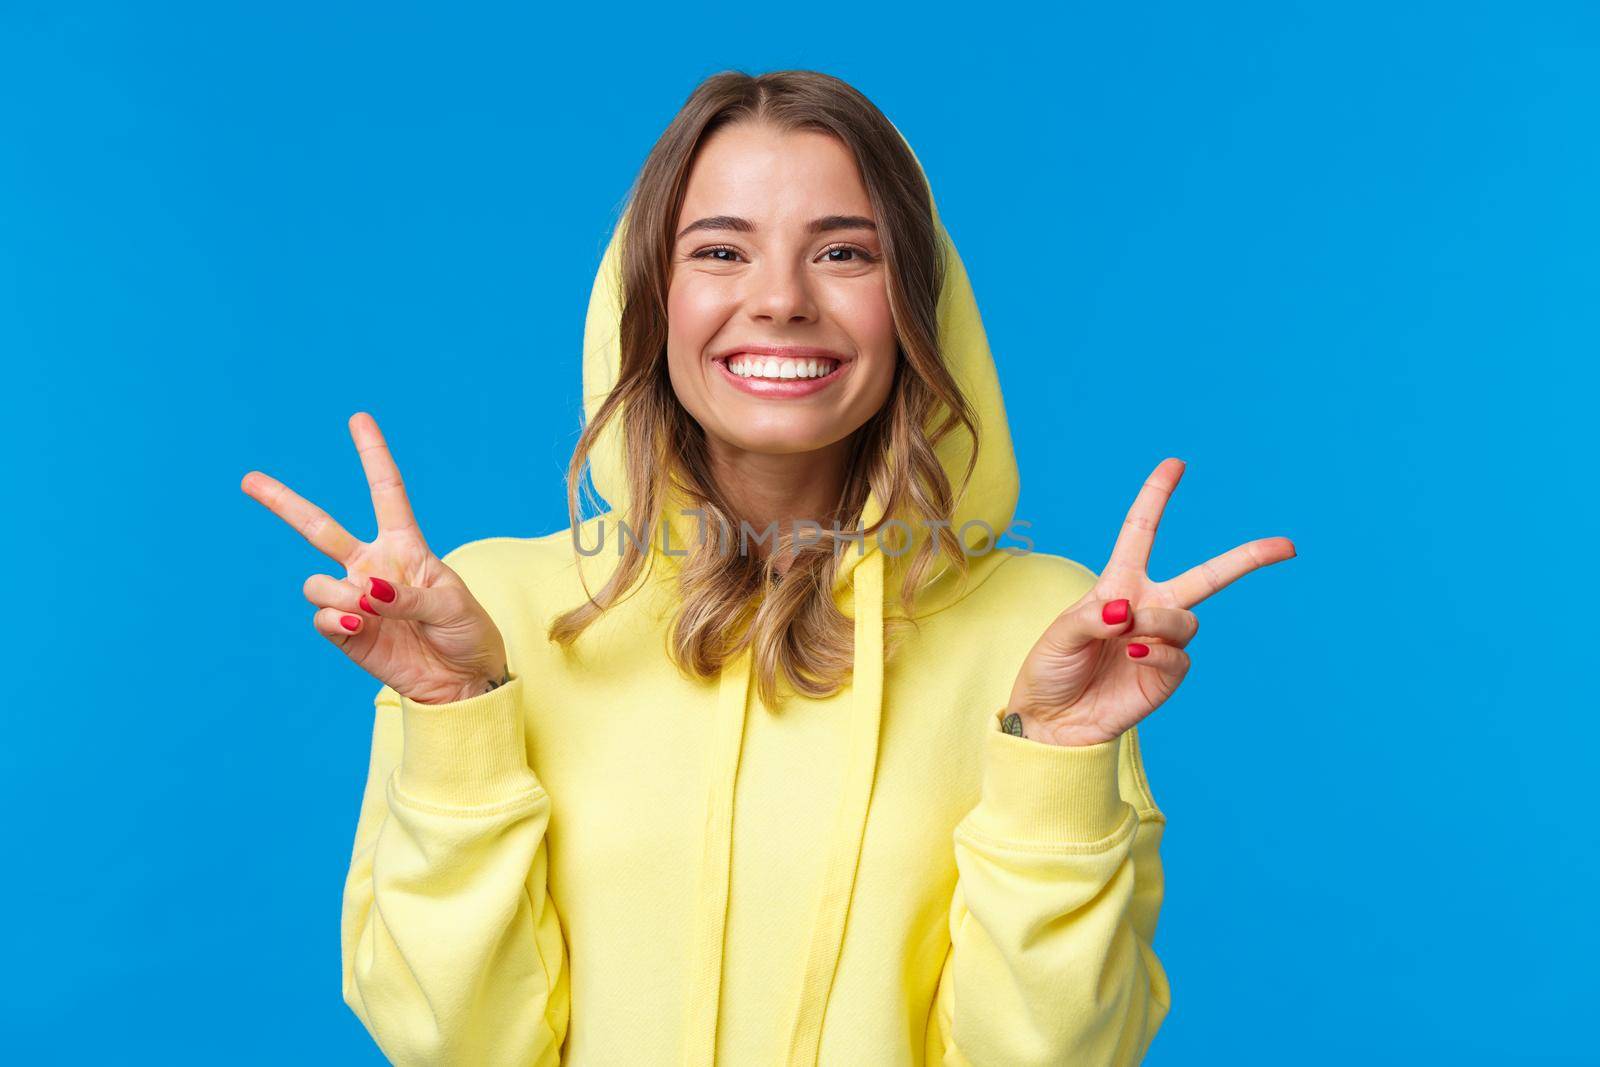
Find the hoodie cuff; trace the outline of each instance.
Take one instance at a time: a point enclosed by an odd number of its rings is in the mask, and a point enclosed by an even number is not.
[[[1122,736],[1088,746],[1063,746],[1012,735],[1000,728],[1004,712],[1001,708],[991,729],[985,732],[981,779],[981,802],[971,815],[976,827],[994,837],[1028,844],[1095,843],[1116,833],[1134,809],[1121,798],[1118,775]]]
[[[529,765],[526,751],[522,677],[514,674],[509,682],[486,693],[452,702],[433,704],[417,703],[401,695],[403,746],[395,787],[406,797],[429,804],[448,807],[477,807],[518,799],[543,788]]]

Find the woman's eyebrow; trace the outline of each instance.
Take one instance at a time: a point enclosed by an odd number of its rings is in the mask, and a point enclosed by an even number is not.
[[[676,237],[680,239],[692,232],[706,230],[722,230],[749,233],[758,229],[750,220],[735,216],[719,215],[698,219],[682,229]],[[819,233],[837,230],[858,229],[877,230],[874,220],[863,216],[845,215],[828,215],[812,220],[807,227],[807,233]]]

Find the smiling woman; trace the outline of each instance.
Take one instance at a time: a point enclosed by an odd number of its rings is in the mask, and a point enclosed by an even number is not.
[[[579,525],[578,485],[596,449],[624,464],[606,497],[632,530],[652,530],[690,508],[710,530],[779,528],[763,551],[694,556],[681,569],[682,604],[670,637],[674,658],[699,674],[716,672],[748,642],[757,686],[765,702],[777,703],[780,683],[813,698],[836,691],[855,667],[854,626],[831,592],[841,576],[839,537],[808,546],[785,529],[796,516],[810,517],[830,531],[860,522],[873,491],[884,505],[876,522],[898,519],[920,529],[901,589],[901,615],[913,617],[915,591],[943,563],[965,574],[968,560],[950,524],[959,480],[971,477],[978,433],[974,413],[938,344],[936,319],[945,263],[926,179],[903,137],[869,101],[839,80],[808,72],[786,72],[755,80],[732,74],[709,79],[692,95],[643,165],[613,247],[618,288],[616,381],[590,415],[569,470],[569,512]],[[627,544],[607,585],[556,620],[550,636],[566,646],[639,581],[649,556]],[[751,597],[791,569],[805,576],[755,604]],[[680,525],[679,545],[703,539]],[[891,645],[903,623],[890,619]]]
[[[1184,679],[1197,603],[1254,569],[1294,553],[1282,537],[1250,542],[1161,583],[1145,574],[1155,530],[1184,465],[1166,459],[1140,489],[1102,575],[1066,557],[1015,551],[967,533],[1009,527],[1020,487],[996,371],[966,272],[915,156],[893,125],[855,88],[819,72],[721,73],[699,85],[649,155],[593,282],[582,355],[586,422],[568,474],[569,528],[538,537],[488,537],[436,557],[424,540],[377,422],[359,412],[350,425],[371,489],[380,535],[366,544],[276,480],[252,471],[243,486],[346,569],[305,583],[316,629],[381,683],[341,922],[345,1000],[395,1064],[1131,1064],[1140,1061],[1171,1006],[1167,975],[1152,946],[1164,888],[1159,848],[1166,823],[1140,759],[1137,727]],[[729,556],[722,539],[696,538],[711,523],[788,531]],[[671,537],[628,540],[615,557],[582,551],[616,521]],[[581,519],[577,489],[587,471],[609,510]],[[795,535],[803,521],[824,533],[814,544]]]
[[[885,279],[886,268],[871,203],[850,150],[835,135],[809,130],[786,131],[769,123],[747,121],[722,128],[704,142],[691,169],[681,215],[692,220],[679,232],[668,299],[668,358],[675,395],[707,433],[713,465],[740,482],[750,455],[770,454],[775,446],[839,457],[824,465],[832,484],[813,479],[800,490],[811,495],[801,503],[825,512],[840,493],[848,438],[882,408],[894,379],[898,342]],[[770,398],[802,399],[806,402],[773,407]]]

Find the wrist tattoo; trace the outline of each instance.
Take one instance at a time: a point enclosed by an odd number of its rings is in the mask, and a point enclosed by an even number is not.
[[[1010,712],[1003,717],[1002,726],[1005,733],[1020,737],[1025,736],[1020,715],[1014,712]]]
[[[488,680],[480,694],[485,694],[509,683],[511,677],[508,664],[502,673],[502,677],[498,680]]]

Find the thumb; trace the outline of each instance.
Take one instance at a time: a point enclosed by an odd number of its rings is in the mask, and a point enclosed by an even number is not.
[[[1045,638],[1059,651],[1065,653],[1077,652],[1094,642],[1113,638],[1126,633],[1132,627],[1134,613],[1130,600],[1125,598],[1085,600],[1062,613],[1046,631]]]
[[[363,610],[380,617],[412,620],[436,624],[448,622],[460,614],[450,593],[440,588],[426,588],[391,582],[376,575],[355,582],[359,587],[364,585],[367,591],[360,596],[360,605]]]

